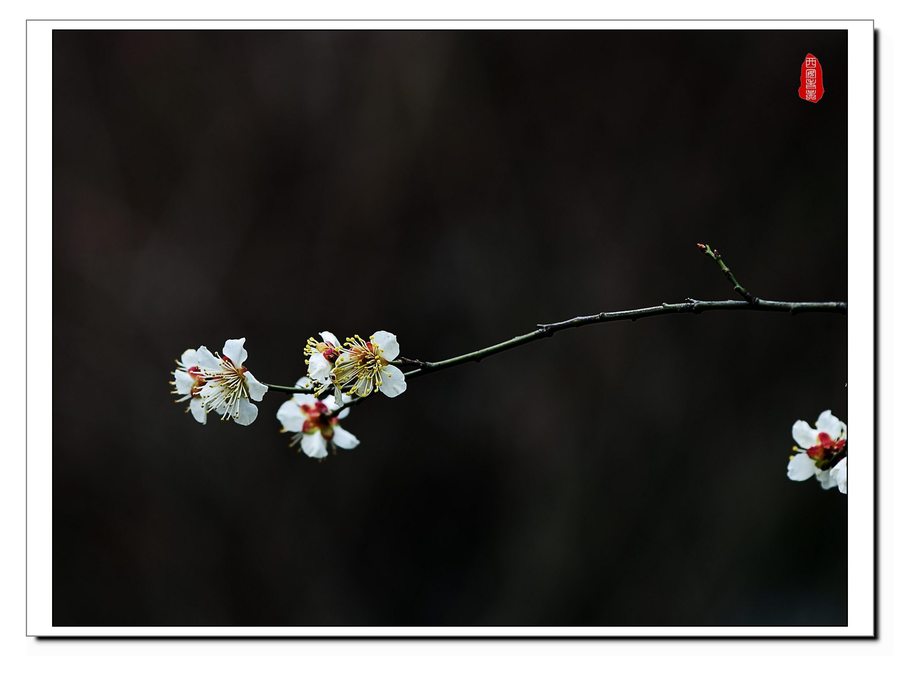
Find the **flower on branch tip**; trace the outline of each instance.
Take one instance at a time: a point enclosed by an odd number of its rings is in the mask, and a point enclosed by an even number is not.
[[[188,350],[183,354],[178,370],[174,371],[176,389],[175,393],[183,395],[179,402],[191,398],[190,409],[198,422],[205,423],[207,414],[213,410],[224,420],[231,419],[242,425],[250,425],[258,416],[258,409],[249,399],[260,402],[269,388],[254,377],[244,365],[248,355],[243,346],[245,338],[226,340],[221,355],[212,353],[204,345],[196,350]]]
[[[815,476],[823,489],[838,487],[840,492],[847,494],[847,425],[833,415],[829,409],[822,412],[818,418],[814,429],[805,421],[797,420],[792,427],[793,438],[797,444],[794,448],[795,455],[791,456],[787,469],[788,478],[795,481],[803,481]]]
[[[391,363],[399,356],[400,349],[396,336],[388,331],[377,331],[368,340],[364,340],[358,335],[347,339],[331,374],[335,389],[335,396],[338,404],[342,404],[342,397],[348,395],[367,397],[370,393],[381,391],[387,396],[393,398],[404,392],[407,386],[403,372]]]
[[[175,402],[190,401],[187,411],[191,412],[196,421],[202,424],[206,424],[207,412],[202,403],[200,392],[205,382],[200,369],[198,358],[198,350],[188,349],[182,355],[180,359],[176,361],[177,369],[172,372],[174,380],[169,383],[175,387],[172,393],[180,396]]]
[[[291,448],[299,443],[303,452],[311,458],[323,459],[327,456],[329,448],[353,449],[360,443],[357,437],[342,427],[340,422],[349,414],[349,408],[343,408],[335,401],[335,397],[330,395],[321,400],[311,394],[302,394],[298,393],[281,405],[276,415],[283,428],[282,432],[292,432]],[[312,384],[309,378],[304,377],[295,384],[299,388],[309,388]]]
[[[317,340],[313,337],[308,338],[304,353],[308,367],[308,376],[311,381],[310,386],[315,388],[319,394],[331,384],[332,378],[332,371],[342,349],[340,342],[332,332],[323,331],[319,334],[322,340]]]

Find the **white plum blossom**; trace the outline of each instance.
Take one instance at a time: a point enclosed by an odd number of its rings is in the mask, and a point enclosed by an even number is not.
[[[847,494],[847,426],[828,410],[822,412],[818,418],[814,429],[805,421],[798,420],[794,423],[792,431],[794,439],[797,444],[794,448],[795,455],[791,456],[787,469],[788,478],[795,481],[803,481],[815,476],[823,489],[837,488],[843,493]]]
[[[205,346],[201,346],[196,354],[200,377],[205,381],[199,389],[199,396],[206,411],[214,411],[221,416],[222,420],[232,420],[241,425],[250,425],[258,416],[258,409],[250,400],[261,401],[269,388],[257,380],[244,365],[248,355],[244,346],[245,338],[226,340],[221,355],[211,353]]]
[[[396,336],[388,331],[376,331],[368,340],[364,340],[358,335],[346,340],[342,351],[336,361],[331,375],[335,388],[335,396],[339,405],[347,394],[364,398],[371,393],[380,391],[389,397],[393,398],[404,392],[407,386],[403,372],[391,363],[399,356],[400,349]]]
[[[175,381],[170,382],[175,388],[172,393],[183,396],[175,400],[178,402],[189,401],[188,409],[198,423],[205,424],[207,419],[207,412],[203,405],[200,391],[205,382],[200,369],[198,358],[198,350],[188,349],[182,354],[181,359],[176,361],[177,369],[172,372]]]
[[[290,445],[294,446],[299,443],[303,452],[311,458],[323,459],[327,456],[329,448],[353,449],[360,443],[356,436],[344,429],[340,423],[349,413],[349,409],[336,403],[334,396],[330,395],[321,400],[311,394],[296,393],[290,400],[283,403],[275,415],[283,427],[282,431],[294,433]],[[295,385],[299,388],[308,389],[312,384],[309,378],[301,378]]]
[[[313,337],[309,338],[303,352],[307,356],[306,363],[308,367],[308,376],[318,393],[323,391],[332,383],[332,370],[342,350],[340,342],[334,334],[328,331],[323,331],[319,334],[322,340],[317,340]]]

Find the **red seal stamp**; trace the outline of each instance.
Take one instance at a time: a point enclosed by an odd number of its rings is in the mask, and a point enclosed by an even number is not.
[[[805,101],[813,103],[817,103],[822,97],[824,93],[823,74],[821,63],[813,54],[808,53],[805,58],[801,66],[800,75],[800,84],[798,90],[798,95]]]

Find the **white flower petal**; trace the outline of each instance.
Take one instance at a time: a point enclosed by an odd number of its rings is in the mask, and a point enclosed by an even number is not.
[[[332,440],[335,445],[344,449],[352,449],[359,445],[360,442],[356,436],[339,426],[335,426],[333,429],[334,435]]]
[[[342,420],[346,418],[349,414],[350,413],[350,409],[346,407],[341,409],[339,413],[337,414],[337,418],[338,420]]]
[[[406,391],[407,386],[403,372],[397,366],[389,365],[382,370],[383,379],[380,391],[390,398],[396,397]]]
[[[789,479],[796,481],[804,481],[816,474],[817,469],[813,460],[805,453],[799,453],[791,457],[787,469],[787,475]]]
[[[177,393],[182,395],[186,394],[190,394],[194,384],[194,378],[185,371],[181,370],[174,371],[175,387]]]
[[[310,457],[315,458],[323,458],[327,456],[327,445],[319,430],[309,434],[304,434],[301,443],[301,447],[304,453]]]
[[[329,395],[320,401],[327,407],[329,411],[333,412],[341,408],[341,406],[337,404],[333,395]]]
[[[326,331],[321,331],[320,335],[323,341],[332,345],[336,347],[340,345],[340,342],[336,336],[332,332]]]
[[[307,376],[303,376],[295,383],[295,387],[303,389],[310,389],[313,387],[313,383],[311,379]]]
[[[806,421],[797,420],[794,424],[792,430],[793,437],[798,446],[805,449],[814,446],[818,444],[818,440],[816,431],[812,429]]]
[[[816,427],[818,431],[827,433],[832,439],[836,440],[841,438],[844,430],[844,425],[837,417],[832,414],[830,410],[826,410],[821,413],[816,422]]]
[[[826,490],[836,487],[839,483],[832,476],[829,471],[818,471],[816,477],[820,484],[822,488]]]
[[[255,401],[262,401],[263,397],[268,392],[268,386],[261,383],[248,371],[244,373],[244,375],[250,397]]]
[[[837,484],[839,491],[844,494],[847,494],[847,458],[844,458],[829,471],[832,478]]]
[[[225,342],[222,353],[231,360],[235,367],[240,367],[247,358],[248,354],[244,348],[245,338],[239,339],[230,339]]]
[[[199,365],[198,361],[198,357],[197,350],[193,349],[189,349],[184,351],[181,357],[180,361],[183,366],[187,369]]]
[[[288,400],[280,406],[276,414],[277,418],[287,432],[300,432],[305,419],[305,417],[297,404],[292,400]]]
[[[205,346],[201,346],[197,351],[197,360],[200,367],[207,370],[219,370],[221,365],[220,360],[213,355]]]
[[[237,423],[246,426],[254,422],[258,415],[258,407],[246,398],[240,398],[237,403],[237,413],[232,419]]]
[[[315,352],[310,356],[308,368],[309,379],[310,378],[321,383],[331,383],[331,373],[333,366],[320,352]]]
[[[395,334],[385,331],[377,331],[372,335],[371,340],[379,346],[382,351],[384,358],[391,361],[397,358],[400,352],[399,344]]]
[[[295,393],[292,398],[292,400],[295,404],[299,406],[304,405],[314,405],[317,399],[314,395],[307,393]]]
[[[190,402],[190,411],[196,421],[202,424],[206,424],[207,418],[207,413],[205,408],[202,403],[202,400],[198,397],[193,397]]]

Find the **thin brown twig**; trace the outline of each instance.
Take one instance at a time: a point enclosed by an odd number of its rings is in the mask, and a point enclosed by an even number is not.
[[[478,362],[487,357],[533,342],[551,337],[560,331],[589,325],[629,320],[634,321],[645,318],[676,314],[697,314],[720,311],[780,312],[792,315],[804,313],[816,313],[847,314],[847,303],[842,301],[784,301],[763,299],[753,295],[738,281],[719,253],[714,249],[705,244],[697,244],[698,248],[715,261],[726,278],[743,300],[698,300],[690,298],[678,303],[668,303],[640,308],[612,311],[576,317],[562,321],[537,325],[535,330],[477,350],[439,361],[425,361],[403,357],[395,360],[394,364],[411,365],[417,367],[404,373],[407,380],[469,362]],[[275,385],[269,385],[270,389],[286,392],[311,392],[314,390]],[[333,391],[333,387],[329,387],[319,395],[324,396]],[[355,405],[363,399],[356,399],[344,405]]]

